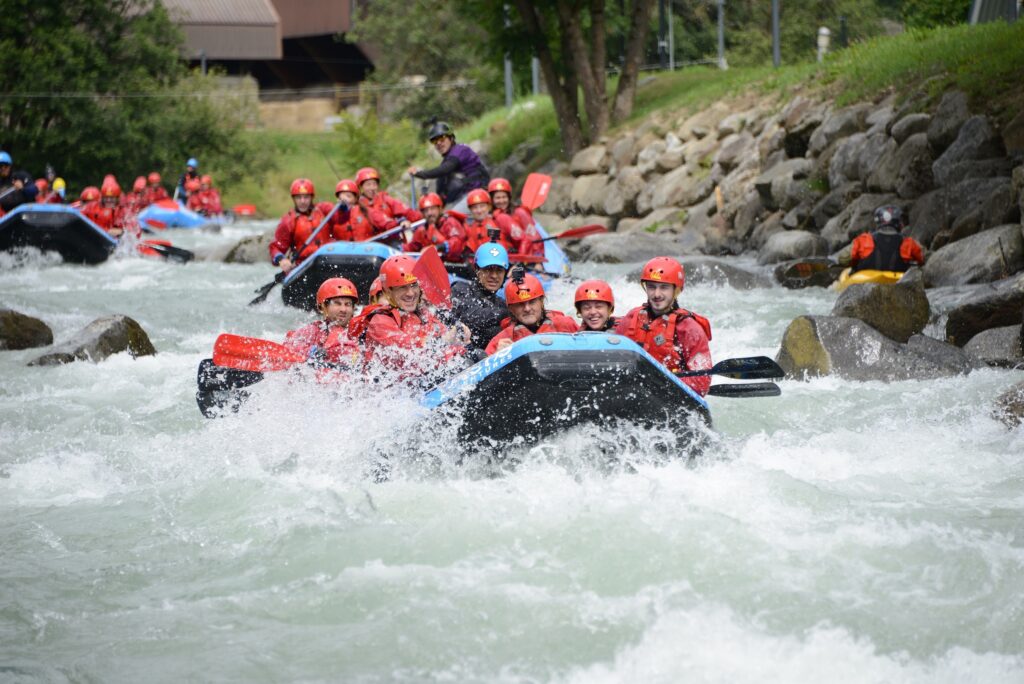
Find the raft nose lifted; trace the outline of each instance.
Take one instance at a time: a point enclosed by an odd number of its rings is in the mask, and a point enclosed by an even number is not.
[[[58,252],[66,263],[87,264],[104,263],[119,243],[105,231],[72,207],[64,205],[31,203],[18,206],[0,220],[0,251],[7,251],[21,247],[34,247],[44,251]]]

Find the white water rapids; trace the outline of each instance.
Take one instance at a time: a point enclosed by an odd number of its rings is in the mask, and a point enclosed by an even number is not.
[[[779,399],[710,399],[719,442],[696,464],[641,465],[632,471],[595,465],[593,440],[622,437],[576,430],[524,453],[519,467],[494,477],[450,463],[422,468],[396,437],[415,432],[412,398],[390,394],[351,396],[284,382],[265,381],[242,413],[213,421],[202,418],[194,401],[196,367],[222,331],[278,340],[310,316],[282,305],[277,291],[259,308],[246,307],[256,287],[272,278],[272,268],[199,261],[181,266],[136,257],[85,268],[38,261],[16,268],[0,263],[0,303],[48,322],[60,343],[101,314],[124,313],[141,322],[159,354],[39,369],[25,366],[40,350],[0,353],[0,682],[383,682],[1023,682],[1024,674],[1024,430],[1008,431],[990,417],[991,399],[1023,377],[1021,372],[986,370],[951,379],[881,384],[837,380],[783,381]],[[828,313],[835,295],[824,291],[739,290],[693,285],[680,303],[712,319],[714,358],[775,353],[787,323],[800,313]],[[580,265],[576,273],[609,278],[624,311],[643,297],[624,266]],[[175,244],[200,251],[233,242],[258,226],[228,226],[220,235],[176,232]],[[378,485],[366,476],[373,452],[383,447],[396,465],[392,480]],[[558,283],[551,292],[551,308],[572,312],[570,284]],[[425,437],[452,453],[454,434]]]

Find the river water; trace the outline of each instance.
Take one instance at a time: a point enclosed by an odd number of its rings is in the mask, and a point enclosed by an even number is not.
[[[614,443],[623,436],[576,430],[521,454],[519,467],[496,476],[450,462],[426,468],[401,437],[417,432],[410,396],[350,394],[267,381],[242,413],[213,421],[202,418],[194,402],[196,366],[222,331],[275,339],[309,318],[272,297],[260,308],[245,307],[254,289],[272,276],[270,267],[197,262],[182,266],[135,258],[85,268],[37,260],[17,268],[0,264],[0,302],[48,322],[60,342],[101,314],[128,313],[147,330],[159,354],[50,368],[25,367],[39,351],[0,352],[0,682],[344,681],[663,682],[1024,682],[1024,430],[1009,432],[989,416],[991,398],[1022,378],[1022,373],[988,369],[962,378],[882,384],[824,379],[782,382],[781,398],[710,400],[719,440],[694,466],[645,462],[643,433],[621,448],[636,467],[612,469],[594,460],[595,442]],[[681,302],[712,319],[714,357],[776,353],[786,323],[801,313],[828,313],[834,296],[824,291],[739,290],[693,285]],[[582,265],[577,273],[609,278],[624,310],[643,298],[625,266]],[[204,252],[267,226],[242,223],[213,234],[174,234],[175,244]],[[367,475],[373,456],[383,448],[396,465],[392,481],[377,485]],[[557,284],[549,297],[555,308],[571,312],[570,285]],[[452,434],[424,436],[453,453]]]

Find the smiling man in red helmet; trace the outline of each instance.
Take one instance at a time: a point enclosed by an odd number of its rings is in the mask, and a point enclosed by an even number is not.
[[[290,192],[295,207],[283,215],[277,227],[274,238],[269,247],[271,262],[287,273],[317,250],[321,245],[332,241],[331,231],[325,227],[305,248],[302,247],[322,223],[327,214],[323,209],[314,204],[315,189],[312,180],[300,178],[291,183]]]

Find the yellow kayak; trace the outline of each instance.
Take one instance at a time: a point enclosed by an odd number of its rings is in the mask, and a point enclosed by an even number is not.
[[[885,271],[866,269],[851,273],[849,267],[843,270],[838,279],[832,286],[835,291],[841,292],[851,285],[864,283],[893,284],[899,281],[905,272]]]

